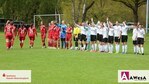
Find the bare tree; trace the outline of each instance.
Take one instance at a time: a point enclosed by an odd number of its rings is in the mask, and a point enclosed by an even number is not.
[[[134,22],[138,22],[138,11],[139,7],[140,7],[145,4],[146,4],[146,1],[148,0],[112,0],[118,2],[119,2],[123,4],[132,10],[134,17]]]
[[[89,9],[94,5],[95,1],[94,0],[88,5],[86,4],[86,0],[84,2],[83,9],[82,22],[86,20],[86,16]]]

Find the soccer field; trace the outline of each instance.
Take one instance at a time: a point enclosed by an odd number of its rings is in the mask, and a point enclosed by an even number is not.
[[[19,41],[16,37],[14,48],[11,50],[6,50],[5,45],[5,41],[3,33],[0,33],[0,70],[32,70],[32,80],[31,84],[118,84],[117,79],[118,81],[118,70],[149,70],[149,37],[146,37],[145,48],[145,55],[134,55],[133,52],[133,47],[131,38],[131,34],[129,37],[128,50],[128,54],[113,54],[94,52],[85,52],[72,50],[58,49],[60,50],[49,49],[47,48],[42,50],[41,45],[40,37],[39,33],[38,36],[35,41],[35,45],[33,49],[29,49],[29,45],[28,36],[25,41],[25,45],[23,49],[20,49],[19,45]],[[20,84],[22,83],[17,83]]]

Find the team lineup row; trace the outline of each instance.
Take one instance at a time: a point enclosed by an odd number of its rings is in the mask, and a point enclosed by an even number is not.
[[[48,42],[48,47],[51,48],[65,48],[70,49],[74,48],[76,50],[79,50],[77,49],[84,51],[84,50],[88,50],[92,52],[98,52],[96,51],[102,52],[106,52],[113,53],[114,49],[113,47],[115,42],[115,53],[119,53],[120,51],[120,40],[122,43],[122,54],[128,53],[127,52],[127,43],[128,35],[127,33],[129,29],[125,23],[124,21],[123,24],[124,25],[119,25],[118,21],[116,21],[116,25],[113,26],[113,23],[109,21],[108,17],[106,22],[102,22],[98,21],[96,25],[93,20],[92,18],[91,21],[92,22],[83,22],[80,24],[75,24],[74,28],[73,28],[68,24],[67,26],[63,20],[61,24],[57,24],[53,21],[50,22],[48,27],[45,26],[43,22],[41,22],[40,27],[41,39],[43,48],[47,47],[46,46],[45,42],[47,33],[49,35],[47,36]],[[11,21],[7,21],[7,22],[4,29],[6,40],[6,45],[7,49],[10,49],[13,45],[15,37],[17,34],[19,37],[20,42],[20,46],[22,49],[24,42],[27,33],[30,40],[30,48],[32,48],[34,44],[35,37],[37,36],[37,32],[35,26],[32,24],[27,30],[23,24],[22,25],[17,31],[17,33],[16,34],[16,29],[12,22]],[[134,28],[133,30],[133,34],[132,38],[134,47],[134,53],[136,54],[140,54],[144,55],[144,50],[143,46],[144,42],[145,31],[140,23],[137,23]],[[72,36],[73,36],[75,43],[74,47],[72,45]]]

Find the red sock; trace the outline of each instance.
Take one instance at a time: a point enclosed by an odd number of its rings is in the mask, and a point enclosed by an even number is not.
[[[23,47],[23,43],[20,43],[20,47],[22,48]]]
[[[66,42],[66,48],[68,48],[68,42]]]
[[[48,46],[51,47],[52,47],[52,43],[50,42],[48,42]]]
[[[72,47],[72,42],[70,42],[70,47]]]
[[[54,43],[54,47],[56,48],[57,47],[57,43],[55,41]]]
[[[34,45],[34,41],[32,41],[32,48]]]
[[[45,42],[46,41],[42,40],[42,46],[45,46]]]
[[[11,42],[8,42],[8,48],[12,47],[11,46]]]

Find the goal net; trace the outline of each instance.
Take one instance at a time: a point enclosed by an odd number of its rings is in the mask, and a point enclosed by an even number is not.
[[[62,22],[61,21],[61,14],[41,14],[37,15],[34,15],[33,21],[34,19],[34,25],[38,28],[40,24],[41,21],[43,21],[45,25],[45,26],[49,26],[47,25],[52,21],[56,21],[58,23]]]

